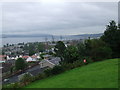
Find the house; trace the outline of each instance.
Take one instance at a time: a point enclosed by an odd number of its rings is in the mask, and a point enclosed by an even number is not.
[[[30,56],[32,57],[32,58],[37,60],[37,56],[35,55]]]
[[[44,59],[48,59],[52,57],[51,55],[45,54],[47,55],[43,55],[43,57]]]
[[[59,62],[62,60],[58,57],[53,57],[53,58],[49,60],[47,59],[42,60],[39,64],[40,64],[40,68],[43,68],[48,67],[52,68],[56,65],[59,65]]]
[[[6,55],[0,55],[0,63],[5,63],[6,61]]]
[[[29,62],[36,62],[37,60],[37,59],[30,57],[28,57],[26,61]]]
[[[31,56],[26,55],[21,57],[24,59],[26,59],[30,57]]]

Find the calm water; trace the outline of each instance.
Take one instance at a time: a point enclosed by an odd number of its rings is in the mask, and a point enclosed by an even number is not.
[[[16,38],[2,38],[2,45],[4,45],[8,43],[11,44],[15,44],[25,42],[23,43],[32,42],[45,42],[45,37],[19,37],[21,38],[18,37]],[[56,38],[53,40],[57,41],[61,39],[60,38]],[[48,38],[47,41],[52,41],[52,38]],[[67,39],[66,38],[66,40],[67,40]]]

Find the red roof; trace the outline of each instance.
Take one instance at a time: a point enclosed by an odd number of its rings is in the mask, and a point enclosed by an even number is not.
[[[0,58],[6,57],[6,55],[0,55]]]
[[[37,58],[37,56],[35,55],[30,56],[33,58]]]
[[[31,56],[29,56],[24,56],[21,58],[27,58]]]

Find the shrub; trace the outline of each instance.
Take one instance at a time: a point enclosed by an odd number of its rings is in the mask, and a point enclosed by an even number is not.
[[[68,70],[75,68],[74,67],[73,63],[62,63],[62,65],[61,65],[64,69],[65,71]]]
[[[24,75],[20,77],[20,81],[25,85],[26,85],[30,82],[33,80],[31,79],[33,79],[31,74],[29,73],[25,73]]]
[[[45,73],[41,73],[33,78],[36,79],[34,81],[39,79],[39,80],[43,79],[47,77]]]
[[[112,54],[112,50],[108,47],[99,47],[101,48],[97,48],[94,52],[93,50],[94,54],[92,57],[95,61],[98,61],[110,58]]]
[[[45,76],[50,76],[55,75],[61,73],[65,71],[63,67],[61,66],[54,66],[54,67],[46,70],[43,72],[47,75]]]
[[[79,67],[83,65],[83,62],[80,60],[78,60],[73,63],[74,68]]]
[[[45,76],[51,76],[52,74],[51,70],[52,70],[50,67],[49,69],[47,69],[43,72],[47,75]]]
[[[2,86],[3,89],[8,88],[13,88],[11,89],[20,88],[21,87],[20,83],[16,82],[17,83],[13,83],[5,85]]]
[[[92,63],[94,61],[90,58],[92,57],[84,57],[85,60],[86,58],[87,63]]]
[[[64,72],[64,68],[61,66],[54,66],[52,70],[51,70],[53,75],[56,74],[58,74]]]

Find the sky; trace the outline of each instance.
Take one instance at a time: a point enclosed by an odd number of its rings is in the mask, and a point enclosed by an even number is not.
[[[71,35],[99,33],[103,33],[105,30],[106,25],[112,20],[116,20],[114,21],[118,22],[118,3],[116,2],[62,2],[46,2],[42,1],[40,2],[15,2],[8,2],[2,3],[2,34],[8,34],[12,35],[17,34],[21,35],[26,34],[43,34],[62,35]],[[1,4],[0,6],[1,8]]]

